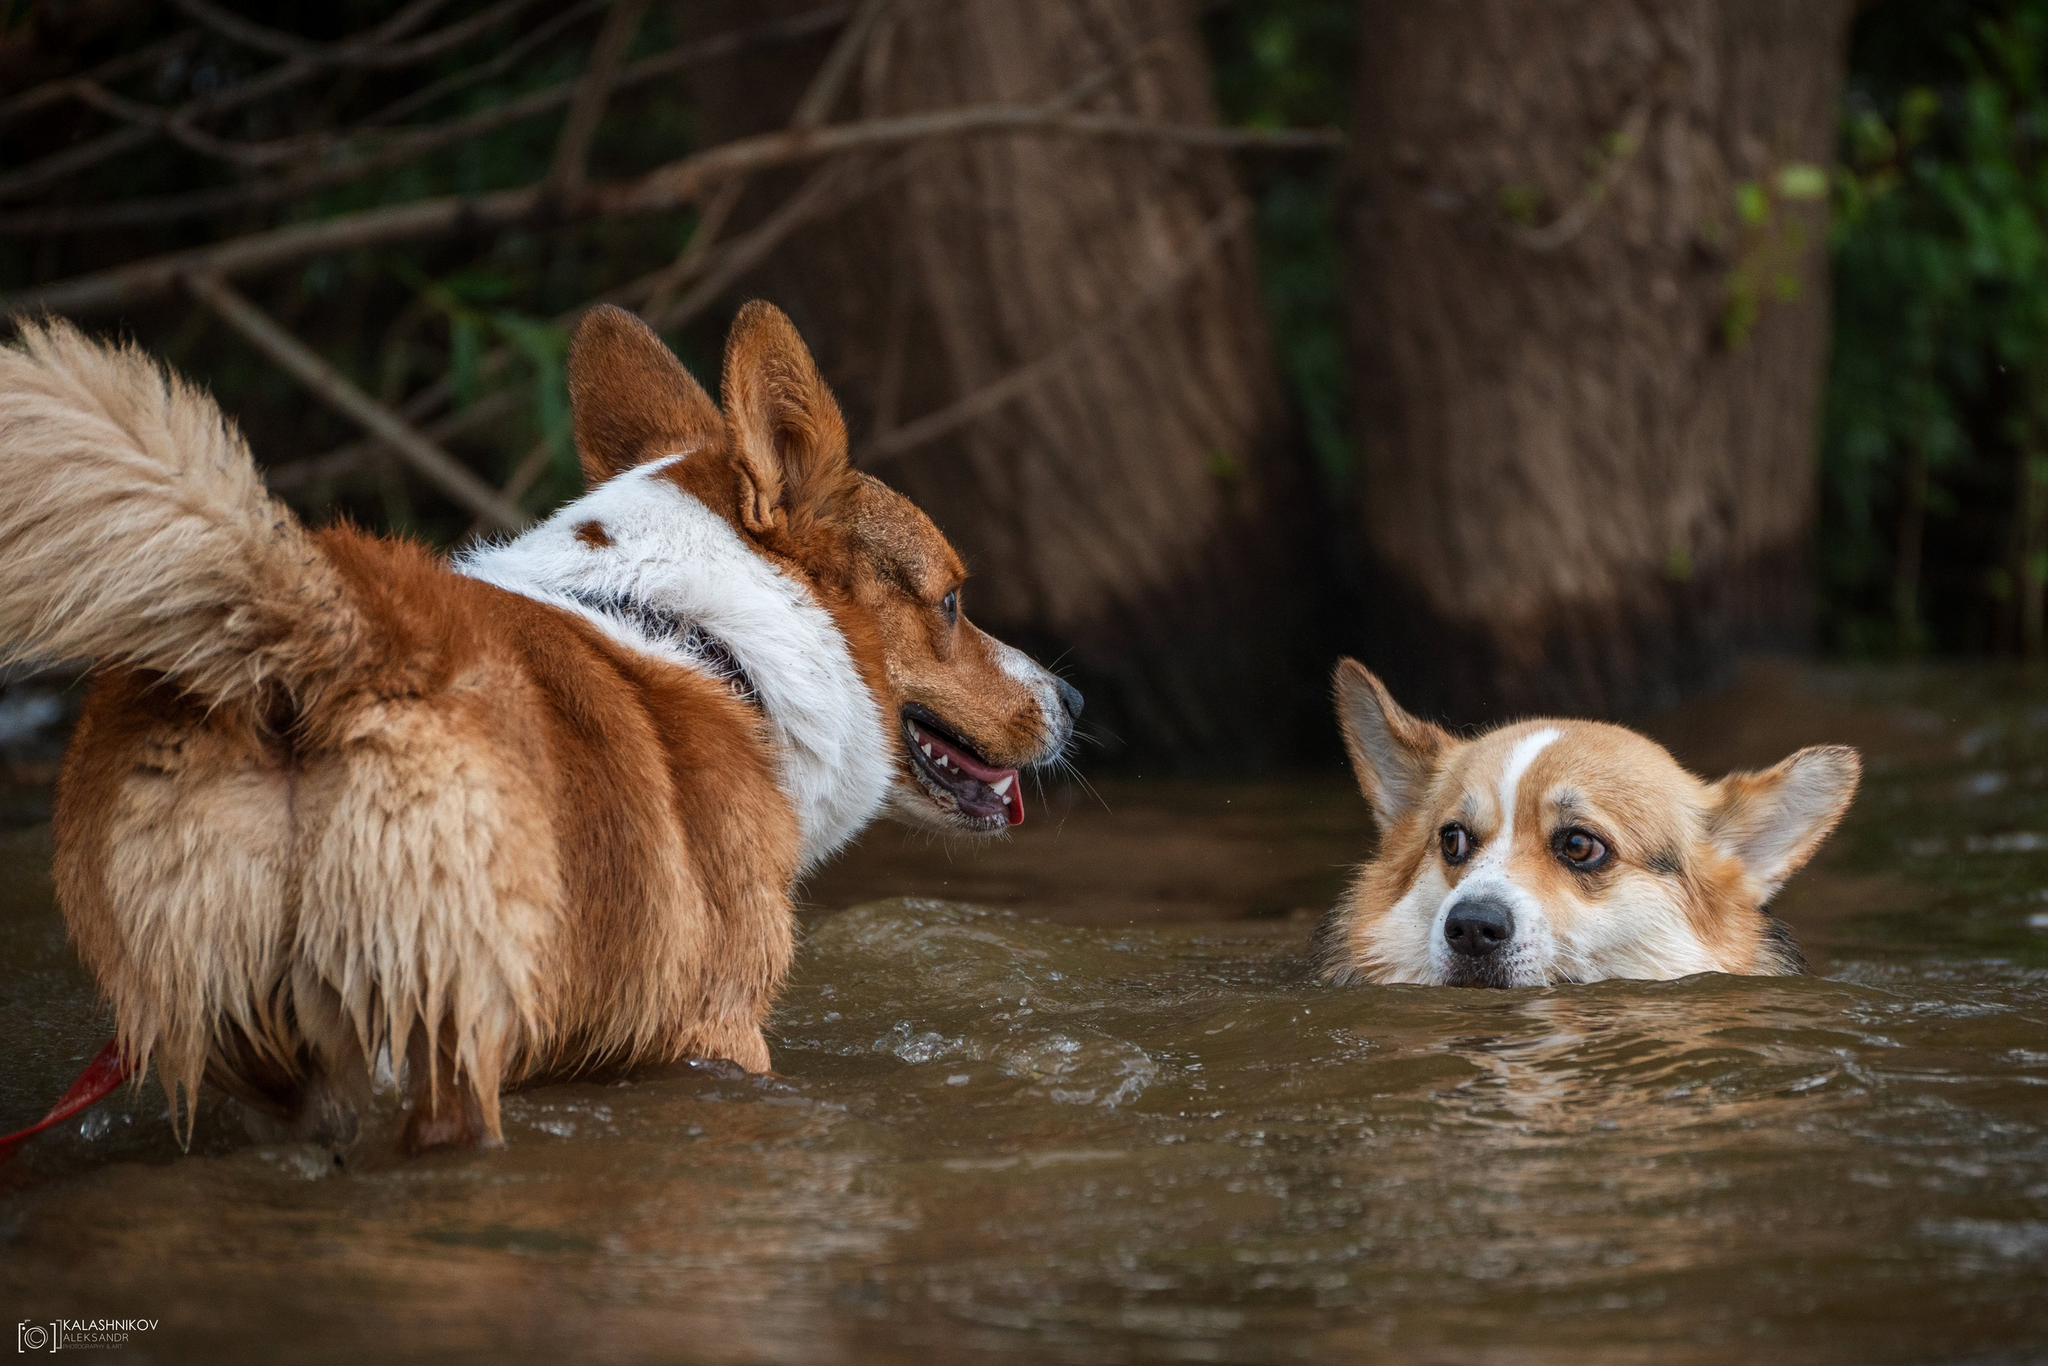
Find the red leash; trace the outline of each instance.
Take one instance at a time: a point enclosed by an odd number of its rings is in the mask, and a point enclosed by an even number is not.
[[[32,1126],[0,1138],[0,1163],[7,1162],[30,1137],[70,1118],[101,1100],[129,1078],[131,1071],[115,1040],[108,1043],[90,1063],[44,1118]]]

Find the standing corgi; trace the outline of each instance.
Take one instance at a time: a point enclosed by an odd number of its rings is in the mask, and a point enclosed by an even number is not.
[[[304,1137],[352,1133],[380,1055],[405,1063],[408,1149],[500,1140],[500,1089],[538,1076],[702,1055],[768,1067],[762,1026],[794,951],[793,883],[882,813],[941,830],[991,832],[1024,818],[1018,770],[1061,754],[1082,704],[1074,689],[966,621],[960,558],[913,504],[851,468],[838,408],[787,318],[760,302],[739,313],[724,357],[724,413],[645,325],[612,307],[585,316],[568,358],[575,432],[588,492],[518,538],[443,561],[418,545],[339,527],[310,532],[267,493],[240,438],[212,402],[134,350],[93,344],[63,322],[31,323],[0,355],[0,631],[9,657],[92,658],[100,669],[57,789],[55,870],[61,907],[84,962],[112,1004],[127,1065],[156,1063],[175,1115],[203,1077]]]
[[[1350,759],[1373,816],[1379,846],[1342,902],[1326,915],[1317,935],[1318,969],[1324,981],[1507,987],[1586,982],[1609,978],[1667,979],[1703,972],[1780,976],[1803,971],[1803,959],[1785,927],[1765,909],[1778,888],[1808,860],[1846,812],[1860,777],[1859,755],[1847,747],[1804,748],[1771,769],[1706,783],[1681,768],[1664,748],[1624,727],[1580,721],[1530,719],[1464,741],[1401,710],[1374,675],[1347,658],[1335,670],[1336,707]]]

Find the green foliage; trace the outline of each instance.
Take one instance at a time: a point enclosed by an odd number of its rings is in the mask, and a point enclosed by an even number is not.
[[[2048,85],[2048,1],[1879,5],[1860,24],[1842,135],[1844,165],[1835,182],[1835,341],[1827,394],[1823,460],[1825,504],[1819,549],[1825,619],[1835,644],[1850,651],[2010,648],[2038,634],[2039,600],[2014,591],[2042,574],[2041,496],[2048,444]],[[1915,563],[1916,522],[1925,526],[1925,554]]]
[[[1262,283],[1277,353],[1315,462],[1333,491],[1352,476],[1350,370],[1346,343],[1336,217],[1335,157],[1299,161],[1279,159],[1243,163],[1257,206],[1257,231]],[[1351,80],[1357,57],[1357,0],[1242,0],[1212,9],[1204,20],[1221,117],[1225,123],[1255,127],[1346,126],[1351,112]]]

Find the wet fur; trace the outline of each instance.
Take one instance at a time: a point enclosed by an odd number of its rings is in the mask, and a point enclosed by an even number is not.
[[[579,330],[570,363],[578,443],[591,493],[523,537],[451,564],[421,547],[340,527],[310,532],[266,492],[240,439],[209,400],[133,349],[95,344],[60,322],[31,325],[0,356],[0,630],[13,658],[94,658],[100,667],[58,787],[55,874],[68,929],[115,1014],[123,1052],[189,1105],[203,1076],[301,1135],[346,1136],[381,1055],[405,1064],[411,1148],[499,1140],[499,1091],[531,1077],[704,1055],[768,1067],[761,1027],[793,954],[793,880],[884,810],[946,826],[909,771],[896,718],[907,701],[931,705],[990,759],[1014,766],[1052,759],[1071,733],[1051,677],[966,624],[940,630],[935,603],[961,576],[958,558],[913,505],[848,467],[838,410],[786,318],[751,304],[733,327],[722,412],[648,330],[618,310],[596,310]],[[676,641],[591,609],[573,590],[595,584],[710,619],[761,692],[750,698]]]

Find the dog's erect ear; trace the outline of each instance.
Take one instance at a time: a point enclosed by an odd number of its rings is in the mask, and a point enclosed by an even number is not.
[[[1756,886],[1761,904],[1811,857],[1849,808],[1859,782],[1861,767],[1858,751],[1847,746],[1804,748],[1768,770],[1732,773],[1713,786],[1714,799],[1708,820],[1708,834],[1718,848],[1744,865]]]
[[[574,432],[586,488],[591,488],[646,460],[721,444],[724,427],[719,411],[704,389],[651,329],[635,315],[613,305],[598,305],[582,315],[572,339],[567,360],[567,381],[572,405]]]
[[[740,517],[750,531],[761,532],[798,523],[820,515],[849,472],[845,426],[838,407],[793,324],[778,308],[758,299],[741,307],[728,337],[721,390],[741,484]]]
[[[1443,756],[1457,743],[1447,732],[1404,711],[1373,674],[1353,659],[1340,659],[1333,680],[1337,715],[1353,769],[1383,835],[1419,802]]]

